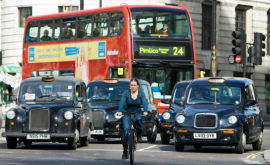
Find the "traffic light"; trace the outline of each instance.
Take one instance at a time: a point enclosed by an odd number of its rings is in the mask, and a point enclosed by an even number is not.
[[[255,63],[255,48],[252,46],[250,46],[248,50],[248,52],[249,56],[247,60],[248,60],[249,63]]]
[[[265,53],[262,49],[266,48],[265,47],[265,43],[262,42],[265,41],[266,37],[264,34],[255,32],[254,35],[254,44],[255,52],[255,56],[254,60],[255,58],[254,64],[257,65],[261,65],[262,63],[262,57],[266,56],[265,55]]]
[[[246,43],[245,39],[245,35],[243,30],[238,30],[240,31],[234,31],[233,30],[232,35],[234,39],[233,38],[232,43],[234,47],[233,49],[232,47],[232,51],[235,57],[236,60],[236,58],[238,59],[240,58],[239,62],[236,63],[242,63],[243,61],[243,59],[245,51],[245,47]]]

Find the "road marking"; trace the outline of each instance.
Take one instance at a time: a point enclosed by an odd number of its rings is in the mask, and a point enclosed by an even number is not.
[[[262,130],[265,131],[270,131],[270,130]]]
[[[148,147],[138,150],[138,151],[142,151],[152,148],[156,147],[158,145],[155,145]]]
[[[0,138],[0,140],[6,140],[6,138]]]
[[[249,158],[253,159],[258,156],[263,154],[265,152],[263,151],[256,153],[250,155],[245,158],[249,159]]]
[[[65,155],[69,155],[71,153],[64,153]]]
[[[209,159],[213,159],[215,157],[208,157]]]
[[[7,152],[7,153],[11,154],[9,153],[15,153],[13,152]]]
[[[263,163],[258,161],[254,161],[244,158],[238,158],[241,159],[246,163],[249,164],[263,164]]]
[[[184,156],[177,156],[180,158],[184,158]]]
[[[97,155],[97,156],[101,154],[94,154],[92,155]]]

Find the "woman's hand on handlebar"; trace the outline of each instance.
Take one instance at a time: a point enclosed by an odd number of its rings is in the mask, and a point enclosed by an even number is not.
[[[122,112],[117,112],[118,117],[119,116],[122,116]]]
[[[143,116],[147,116],[148,114],[148,112],[143,112]]]

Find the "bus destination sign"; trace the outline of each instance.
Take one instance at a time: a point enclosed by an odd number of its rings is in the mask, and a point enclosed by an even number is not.
[[[139,49],[139,54],[142,56],[154,56],[152,55],[161,56],[165,56],[163,55],[170,56],[180,56],[185,57],[186,55],[186,50],[184,46],[182,47],[176,47],[178,46],[171,47],[157,46],[159,47],[155,46],[140,46]]]

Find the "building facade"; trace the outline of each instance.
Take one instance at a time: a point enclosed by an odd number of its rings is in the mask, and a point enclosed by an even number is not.
[[[243,66],[240,64],[228,64],[228,56],[232,54],[232,31],[243,29],[247,35],[247,43],[254,43],[254,32],[259,32],[266,35],[266,54],[261,65],[253,67],[247,62],[247,77],[254,80],[257,90],[258,96],[263,113],[264,119],[270,120],[270,38],[270,11],[270,0],[218,0],[216,14],[216,42],[217,70],[219,76],[226,76],[243,77]],[[21,0],[2,0],[0,5],[1,7],[1,29],[0,33],[1,37],[1,42],[0,46],[3,53],[2,61],[3,65],[14,65],[14,63],[21,64],[22,57],[22,46],[24,27],[24,23],[27,17],[31,15],[42,15],[63,12],[63,5],[70,7],[72,4],[72,10],[79,10],[80,1],[68,0],[51,0],[43,1]],[[148,4],[171,5],[184,5],[189,9],[193,23],[195,35],[198,70],[198,78],[200,71],[205,71],[208,77],[210,74],[211,43],[212,17],[212,0],[138,0],[135,2],[131,0],[102,0],[102,7],[120,5],[121,3],[132,4]],[[84,0],[84,9],[99,8],[99,1],[92,1]]]

